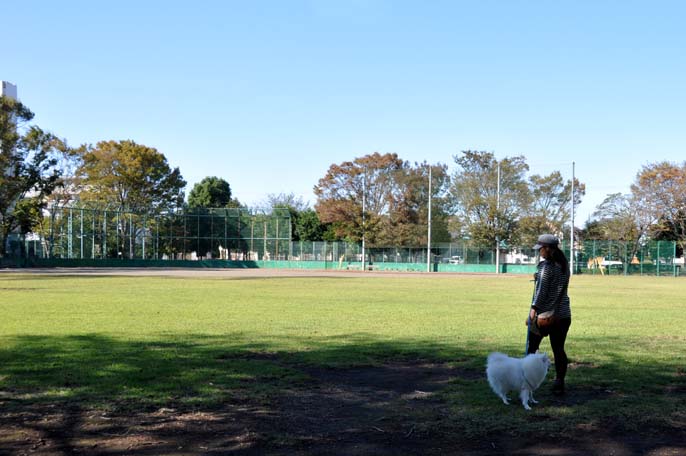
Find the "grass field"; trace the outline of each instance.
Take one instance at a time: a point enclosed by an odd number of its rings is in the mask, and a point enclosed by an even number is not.
[[[405,277],[294,277],[226,278],[126,277],[31,275],[3,273],[0,277],[0,405],[6,427],[13,429],[1,443],[20,449],[19,432],[30,432],[9,422],[37,410],[78,408],[83,413],[108,413],[119,416],[162,410],[217,410],[238,402],[266,409],[288,390],[308,391],[314,372],[349,372],[354,369],[433,363],[453,370],[449,379],[431,395],[432,408],[402,408],[411,429],[403,428],[405,439],[428,437],[450,446],[450,438],[470,442],[474,452],[489,442],[494,450],[500,439],[525,436],[528,442],[542,439],[561,442],[603,436],[621,447],[686,452],[686,390],[686,318],[685,281],[672,278],[575,276],[570,285],[573,319],[566,349],[570,358],[569,395],[561,402],[547,392],[554,370],[536,398],[542,402],[526,413],[520,405],[504,406],[490,390],[483,374],[485,359],[491,350],[521,356],[525,342],[525,321],[532,289],[529,277],[435,276],[409,274]],[[265,430],[254,448],[303,448],[303,439]],[[369,426],[387,435],[381,416],[379,424]],[[636,447],[631,436],[652,443]],[[80,444],[75,435],[69,445]]]

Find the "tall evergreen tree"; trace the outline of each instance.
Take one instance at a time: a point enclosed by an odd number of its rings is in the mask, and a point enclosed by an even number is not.
[[[231,189],[229,183],[224,179],[217,177],[206,177],[195,185],[190,192],[188,198],[188,207],[195,208],[199,207],[208,208],[237,207],[241,204],[233,199]]]

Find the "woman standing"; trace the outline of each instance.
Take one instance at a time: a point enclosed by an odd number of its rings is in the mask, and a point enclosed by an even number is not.
[[[539,237],[534,249],[538,250],[542,260],[537,267],[537,271],[534,275],[536,286],[527,323],[529,329],[527,353],[536,353],[544,336],[537,332],[532,331],[532,325],[528,324],[535,319],[536,315],[554,309],[556,320],[549,328],[550,343],[554,354],[556,377],[553,386],[553,393],[562,396],[565,392],[565,378],[567,370],[568,360],[565,350],[565,343],[571,320],[570,300],[567,294],[567,290],[570,277],[569,266],[566,256],[559,248],[559,239],[551,234],[544,234]]]

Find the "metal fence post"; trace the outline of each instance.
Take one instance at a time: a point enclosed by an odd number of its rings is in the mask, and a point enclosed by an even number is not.
[[[83,209],[81,209],[80,212],[80,259],[84,259],[83,249],[84,245],[83,240],[83,234],[84,236],[83,229]]]
[[[129,259],[134,259],[133,242],[133,236],[134,232],[133,227],[132,214],[129,214]]]
[[[91,211],[92,219],[92,232],[91,236],[92,242],[92,246],[91,259],[95,259],[95,237],[96,225],[95,221],[96,217],[95,211]]]
[[[73,215],[71,207],[69,210],[68,223],[67,238],[68,254],[68,258],[71,259],[73,258],[73,238],[72,240],[73,232]]]

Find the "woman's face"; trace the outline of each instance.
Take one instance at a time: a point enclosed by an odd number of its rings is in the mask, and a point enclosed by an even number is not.
[[[550,246],[544,245],[539,249],[539,254],[542,258],[546,259],[550,259],[551,254],[551,250]]]

